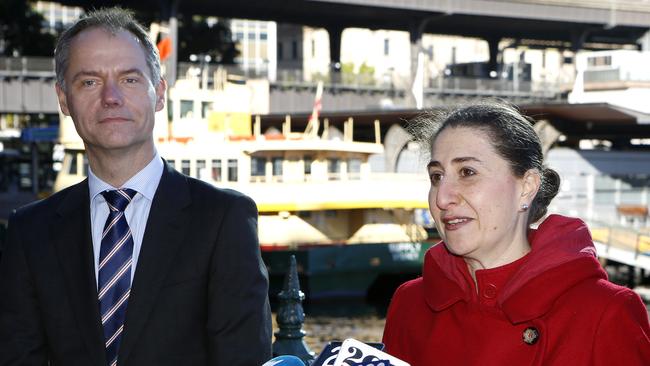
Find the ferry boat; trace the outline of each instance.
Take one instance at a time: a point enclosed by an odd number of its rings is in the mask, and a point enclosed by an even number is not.
[[[287,269],[289,255],[295,254],[303,289],[309,298],[341,296],[382,296],[403,281],[419,275],[424,253],[434,242],[430,237],[432,224],[427,207],[428,181],[425,172],[415,173],[372,172],[371,158],[384,152],[377,125],[375,142],[354,141],[353,119],[338,128],[324,121],[322,128],[316,112],[303,132],[293,132],[289,116],[280,130],[272,127],[265,129],[248,103],[240,103],[264,92],[264,85],[258,81],[220,82],[218,87],[209,87],[198,78],[179,79],[169,92],[168,109],[158,113],[155,130],[158,153],[180,172],[223,188],[231,188],[247,194],[256,201],[259,212],[258,229],[262,255],[270,274],[272,298],[281,290],[282,279]],[[83,146],[70,118],[61,116],[61,141],[65,152],[54,190],[58,190],[85,179],[88,167]]]

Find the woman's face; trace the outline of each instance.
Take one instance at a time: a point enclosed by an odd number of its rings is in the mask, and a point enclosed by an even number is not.
[[[525,177],[519,178],[514,176],[508,162],[497,153],[485,131],[466,127],[444,129],[437,137],[433,145],[431,159],[428,168],[431,185],[429,195],[429,206],[439,232],[449,251],[463,257],[489,263],[504,259],[508,252],[528,245],[526,238],[526,226],[527,214],[522,208],[522,203],[530,204],[537,188],[531,197],[530,186]]]

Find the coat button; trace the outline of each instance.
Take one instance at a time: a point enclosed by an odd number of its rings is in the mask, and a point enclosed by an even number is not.
[[[524,330],[522,337],[523,338],[523,342],[529,345],[533,345],[538,342],[539,336],[539,331],[534,327],[529,327]]]
[[[493,284],[491,283],[489,283],[485,285],[483,291],[483,296],[488,299],[492,299],[496,297],[498,290],[497,292],[497,287]]]

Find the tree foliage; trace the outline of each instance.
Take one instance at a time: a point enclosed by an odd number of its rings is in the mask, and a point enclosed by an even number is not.
[[[228,23],[222,20],[215,22],[209,22],[207,18],[196,16],[185,16],[179,18],[178,41],[179,45],[178,50],[178,61],[188,61],[192,54],[210,55],[213,61],[222,64],[233,64],[238,52],[236,45],[232,40],[232,35]]]
[[[32,1],[20,0],[0,0],[0,54],[6,56],[52,56],[56,37],[43,29],[44,17],[32,8]]]

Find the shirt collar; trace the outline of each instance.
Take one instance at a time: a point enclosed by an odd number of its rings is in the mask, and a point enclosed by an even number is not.
[[[114,187],[105,182],[95,175],[89,167],[88,172],[88,181],[90,200],[93,201],[96,196],[102,192],[108,190],[112,190],[120,188],[129,188],[136,191],[149,200],[152,201],[161,178],[164,166],[163,162],[158,152],[154,148],[154,156],[147,166],[146,166],[135,175],[128,180],[120,187]]]

